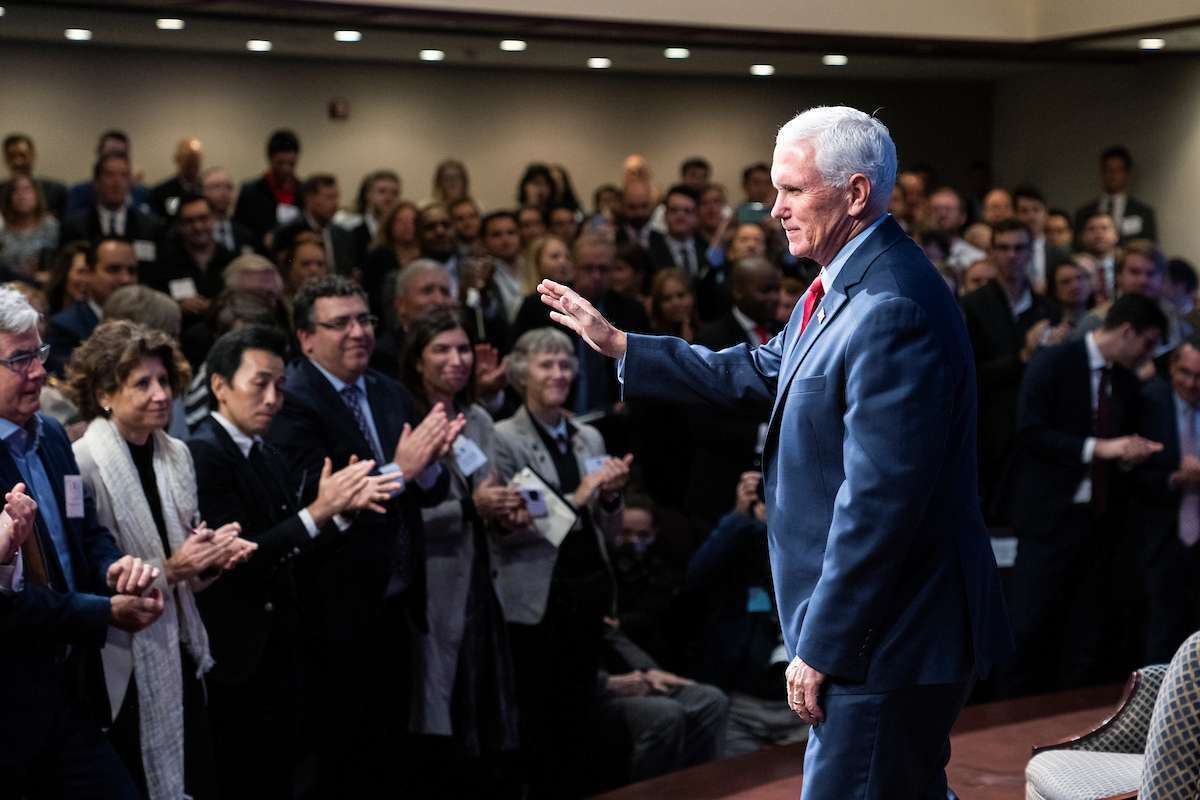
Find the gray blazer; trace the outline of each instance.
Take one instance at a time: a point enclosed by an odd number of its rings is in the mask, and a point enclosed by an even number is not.
[[[424,693],[413,706],[414,714],[423,709],[422,718],[413,720],[412,728],[419,733],[448,736],[453,734],[450,707],[465,624],[465,613],[475,552],[472,520],[464,515],[463,499],[471,496],[476,486],[496,469],[495,448],[495,430],[490,416],[481,406],[473,405],[465,412],[466,424],[460,436],[474,441],[488,458],[488,463],[466,478],[460,471],[451,453],[441,462],[450,475],[446,501],[422,510],[426,556],[428,634],[418,635],[423,656],[421,686]]]
[[[496,588],[507,621],[530,625],[539,623],[544,616],[558,549],[543,539],[506,543],[492,538],[492,562]],[[524,466],[531,466],[555,491],[560,489],[559,475],[526,407],[522,406],[512,417],[496,424],[497,478],[505,483]],[[623,504],[606,512],[597,498],[588,507],[603,558],[608,561],[606,539],[616,535],[623,522]],[[602,436],[594,427],[578,424],[572,440],[575,458],[581,475],[586,474],[587,459],[606,454]]]

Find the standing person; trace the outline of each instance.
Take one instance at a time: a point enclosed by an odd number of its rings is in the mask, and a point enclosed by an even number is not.
[[[978,507],[974,435],[976,406],[973,360],[961,314],[939,275],[886,212],[895,173],[895,147],[883,123],[850,107],[806,110],[779,130],[771,179],[778,193],[770,215],[783,223],[792,256],[812,258],[824,268],[782,333],[757,349],[741,344],[718,353],[671,338],[628,335],[612,326],[577,293],[547,281],[541,289],[557,321],[576,331],[598,351],[617,359],[629,395],[768,411],[773,407],[763,459],[773,575],[789,664],[787,675],[789,703],[802,720],[815,724],[805,756],[803,800],[855,797],[900,799],[946,797],[950,730],[977,676],[984,676],[1011,648],[995,561]]]
[[[135,799],[142,796],[98,725],[103,704],[98,655],[112,629],[133,634],[156,622],[164,610],[161,589],[152,586],[159,569],[130,556],[122,557],[111,534],[99,523],[93,498],[81,492],[78,501],[68,504],[65,489],[78,479],[79,471],[63,426],[39,412],[39,397],[48,375],[42,365],[48,351],[38,335],[38,314],[18,292],[0,289],[0,486],[9,487],[0,519],[0,626],[5,632],[5,653],[0,662],[0,701],[6,725],[0,726],[0,766],[5,794],[37,800],[66,797]]]
[[[300,150],[300,140],[291,130],[281,129],[272,133],[267,143],[266,152],[269,168],[260,178],[245,181],[240,188],[232,221],[245,226],[253,234],[255,247],[265,254],[268,250],[264,237],[277,226],[287,224],[300,217],[298,197],[299,183],[297,177],[297,167]]]
[[[303,692],[297,636],[301,623],[294,573],[295,559],[319,547],[328,547],[351,522],[340,515],[379,510],[396,478],[382,475],[368,476],[373,460],[360,461],[335,472],[325,463],[314,500],[303,508],[298,507],[284,460],[262,437],[282,405],[287,339],[279,330],[250,324],[220,337],[205,362],[215,409],[198,423],[188,443],[196,468],[200,514],[212,526],[241,522],[245,538],[258,544],[259,552],[247,565],[222,579],[199,596],[216,664],[210,675],[208,691],[218,778],[223,798],[291,798],[295,766],[303,743],[297,699]]]
[[[165,434],[172,397],[184,389],[190,370],[171,338],[159,331],[123,320],[104,323],[73,355],[67,371],[70,394],[89,428],[73,446],[84,485],[95,498],[98,518],[111,530],[122,550],[145,560],[162,571],[155,585],[165,597],[167,613],[161,623],[137,634],[111,633],[102,655],[109,696],[111,740],[150,800],[174,800],[186,792],[198,799],[216,796],[203,676],[212,666],[206,631],[193,597],[216,577],[250,556],[256,545],[239,538],[236,522],[214,532],[198,522],[194,465],[185,444]]]
[[[424,773],[427,796],[458,797],[485,795],[504,774],[505,760],[517,747],[517,709],[507,628],[494,584],[495,572],[489,552],[489,533],[501,539],[529,522],[520,494],[514,488],[498,484],[496,474],[496,433],[489,413],[477,403],[473,346],[457,315],[450,309],[436,309],[412,321],[401,369],[402,379],[421,411],[440,404],[450,414],[464,414],[466,421],[458,450],[442,462],[449,475],[448,495],[442,503],[423,509],[428,583],[439,588],[428,596],[429,630],[419,638],[423,665],[421,703],[414,716],[427,760]]]
[[[442,502],[447,478],[436,460],[446,453],[465,420],[450,420],[439,406],[419,422],[408,394],[399,384],[368,367],[375,340],[375,319],[369,314],[363,290],[344,277],[331,276],[306,283],[293,300],[295,332],[303,355],[289,366],[284,385],[285,403],[268,430],[267,441],[283,452],[293,476],[300,476],[299,502],[310,503],[319,491],[319,479],[327,457],[338,470],[354,459],[375,461],[381,473],[400,473],[402,489],[385,504],[385,514],[358,515],[337,545],[300,564],[299,591],[311,621],[302,634],[303,662],[319,692],[312,694],[313,736],[308,743],[316,754],[315,796],[375,796],[386,786],[399,790],[414,777],[411,769],[397,769],[396,755],[403,752],[410,711],[411,670],[419,664],[412,641],[415,632],[427,630],[422,506]]]
[[[0,264],[0,275],[11,275],[32,284],[44,285],[48,278],[47,268],[59,241],[59,222],[48,211],[36,182],[30,176],[18,174],[9,184],[6,192],[0,194]]]

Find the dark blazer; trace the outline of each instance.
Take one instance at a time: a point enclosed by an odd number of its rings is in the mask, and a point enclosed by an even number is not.
[[[1018,415],[1018,433],[1021,452],[1016,473],[1012,518],[1020,537],[1052,536],[1072,504],[1078,486],[1091,468],[1081,461],[1085,440],[1094,435],[1090,372],[1085,341],[1079,340],[1039,351],[1026,370],[1020,391]],[[1110,412],[1114,435],[1132,434],[1139,409],[1139,383],[1133,372],[1114,365],[1111,374]],[[1121,475],[1113,468],[1109,482],[1110,498],[1115,497],[1114,486]]]
[[[47,210],[60,221],[65,218],[67,206],[67,187],[61,182],[44,177],[34,177],[34,182],[41,193]],[[6,200],[11,187],[11,181],[0,182],[0,205]]]
[[[0,659],[0,700],[6,724],[0,727],[0,746],[6,763],[14,753],[19,764],[58,744],[47,739],[58,726],[58,714],[68,706],[78,715],[80,703],[90,708],[98,723],[108,711],[99,664],[99,650],[105,643],[111,612],[106,576],[108,569],[121,555],[111,534],[97,520],[92,494],[85,493],[83,519],[68,519],[64,495],[64,475],[80,475],[65,429],[50,417],[42,416],[42,434],[38,451],[54,491],[69,548],[76,584],[75,591],[68,590],[50,535],[40,512],[36,520],[36,532],[50,577],[50,586],[32,584],[26,571],[23,590],[14,594],[0,594],[0,634],[5,642],[4,657]],[[6,490],[23,479],[6,446],[0,445],[0,483]]]
[[[298,515],[297,486],[292,484],[283,455],[267,444],[262,453],[269,472],[259,475],[226,431],[210,414],[199,422],[188,440],[196,471],[200,515],[214,528],[235,521],[242,525],[242,536],[259,544],[253,558],[196,597],[204,617],[216,665],[210,678],[223,683],[241,683],[249,680],[257,668],[275,627],[293,637],[300,624],[292,565],[295,558],[311,549],[316,540],[310,536]]]
[[[334,252],[333,257],[334,263],[328,265],[331,271],[348,276],[353,270],[361,268],[362,264],[356,257],[356,250],[352,234],[336,224],[330,223],[327,228]],[[272,247],[277,252],[288,248],[295,237],[300,232],[313,230],[306,217],[302,216],[296,220],[286,225],[275,228],[272,234]]]
[[[82,239],[94,244],[105,236],[101,228],[99,213],[95,206],[70,213],[62,226],[60,241],[67,242]],[[162,222],[156,217],[131,206],[126,209],[125,229],[122,238],[131,242],[152,242],[156,249],[160,246],[163,230]],[[139,259],[139,270],[148,269],[154,264],[154,259]]]
[[[265,174],[255,179],[245,181],[241,185],[232,219],[249,230],[253,236],[254,247],[261,252],[266,252],[264,241],[265,235],[278,226],[277,203],[275,196],[268,183]]]
[[[173,217],[177,209],[168,207],[168,205],[175,205],[180,197],[189,193],[195,193],[199,194],[202,190],[202,186],[185,184],[179,176],[175,175],[159,184],[150,191],[148,204],[151,211],[155,214],[164,219]]]
[[[1122,244],[1134,239],[1148,239],[1157,243],[1158,235],[1155,210],[1150,206],[1127,194],[1121,228],[1117,231]],[[1098,199],[1079,208],[1075,216],[1075,232],[1077,238],[1081,234],[1087,219],[1101,207]]]
[[[233,252],[235,256],[251,252],[256,252],[261,248],[261,244],[256,238],[251,230],[242,224],[232,219],[228,220],[233,240]],[[214,236],[216,236],[220,222],[214,219]],[[217,242],[221,242],[220,237]]]
[[[937,272],[894,220],[888,216],[844,264],[821,304],[822,313],[801,333],[802,302],[781,334],[762,347],[739,346],[716,352],[669,337],[629,336],[623,381],[627,395],[711,405],[716,413],[743,408],[772,414],[764,454],[765,495],[770,513],[768,528],[775,592],[788,659],[796,655],[828,676],[826,694],[887,692],[906,686],[961,682],[985,674],[1012,649],[996,565],[977,502],[975,437],[976,393],[972,353],[960,311]]]
[[[1057,320],[1058,309],[1041,295],[1032,293],[1033,306],[1014,319],[1006,291],[997,280],[990,282],[960,299],[974,355],[978,385],[978,441],[980,465],[980,486],[986,511],[1000,513],[1007,492],[1014,454],[1018,394],[1025,366],[1020,357],[1026,334],[1036,323],[1044,319]]]
[[[159,258],[153,266],[139,273],[139,282],[152,288],[170,295],[170,282],[177,279],[192,278],[199,295],[208,298],[215,298],[223,287],[223,271],[235,255],[218,242],[211,260],[203,270],[194,263],[178,234],[172,233],[165,237],[159,249]]]
[[[396,538],[402,524],[409,534],[411,579],[404,600],[411,622],[420,630],[426,630],[424,554],[421,507],[441,502],[447,488],[445,472],[436,488],[424,493],[410,475],[405,491],[389,502],[386,514],[361,513],[348,531],[317,550],[299,566],[302,600],[312,608],[318,636],[331,643],[363,641],[380,633],[374,627],[395,562]],[[352,454],[362,459],[374,458],[371,447],[343,401],[323,374],[306,357],[289,364],[284,390],[285,400],[266,437],[286,458],[293,485],[299,485],[299,504],[307,504],[315,498],[324,457],[330,457],[335,471],[347,465]],[[392,454],[405,423],[419,424],[410,395],[399,383],[371,369],[365,374],[369,402],[385,457]]]
[[[46,340],[51,346],[51,352],[46,365],[47,370],[56,375],[62,375],[74,349],[90,336],[99,324],[99,319],[88,302],[78,302],[51,317],[47,325]]]
[[[373,238],[369,229],[365,221],[364,221],[349,231],[351,235],[351,239],[354,245],[354,251],[355,263],[362,265],[366,258],[368,252],[371,248]]]
[[[661,269],[678,267],[687,272],[686,266],[676,263],[666,235],[658,231],[651,231],[649,238],[647,253],[651,262],[652,270],[656,272]],[[707,264],[706,257],[708,242],[698,234],[694,234],[693,241],[697,262],[695,266],[695,273],[689,274],[697,275],[704,271]]]
[[[769,412],[761,409],[753,412],[715,414],[709,408],[691,407],[686,410],[686,420],[693,448],[685,505],[692,523],[701,531],[711,531],[730,507],[741,472],[756,468],[756,449],[760,425],[767,423]],[[719,319],[701,328],[694,342],[716,352],[745,343],[749,340],[731,310]],[[777,333],[780,326],[774,323],[769,328],[772,334]]]
[[[65,215],[69,215],[96,205],[95,185],[92,179],[72,185],[67,192]],[[133,206],[144,210],[148,208],[149,196],[149,191],[143,184],[132,184],[129,197]]]

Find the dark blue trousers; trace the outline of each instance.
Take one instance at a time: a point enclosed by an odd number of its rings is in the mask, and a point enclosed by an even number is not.
[[[948,792],[945,768],[950,756],[949,733],[966,700],[974,681],[960,683],[909,687],[885,693],[869,694],[824,694],[820,703],[827,720],[811,730],[805,755],[802,800],[947,800]]]

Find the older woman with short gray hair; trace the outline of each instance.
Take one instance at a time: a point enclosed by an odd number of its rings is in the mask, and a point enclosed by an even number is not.
[[[614,537],[623,522],[622,491],[628,479],[631,457],[616,459],[607,456],[601,434],[590,426],[571,421],[564,410],[578,365],[570,339],[557,329],[541,328],[524,333],[516,342],[509,361],[509,379],[524,401],[513,417],[496,424],[497,477],[504,483],[527,466],[578,512],[578,521],[557,547],[542,537],[504,537],[494,547],[493,566],[499,570],[496,585],[509,626],[523,742],[533,766],[531,781],[538,796],[573,796],[573,785],[583,773],[580,728],[595,700],[605,617],[614,617],[615,595],[605,544],[606,533]]]

